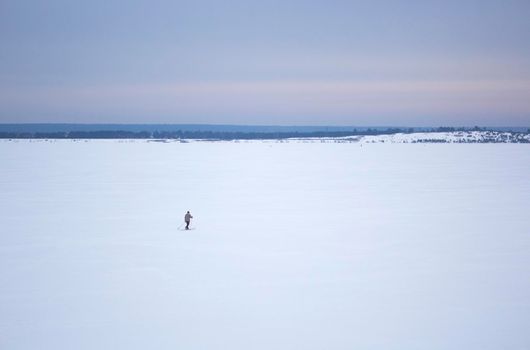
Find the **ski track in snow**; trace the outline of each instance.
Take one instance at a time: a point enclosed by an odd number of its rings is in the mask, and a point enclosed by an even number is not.
[[[530,146],[521,144],[374,144],[365,139],[357,143],[249,142],[223,142],[69,141],[22,140],[0,142],[0,349],[467,349],[528,349],[530,316]],[[178,230],[188,209],[194,217],[191,231]]]

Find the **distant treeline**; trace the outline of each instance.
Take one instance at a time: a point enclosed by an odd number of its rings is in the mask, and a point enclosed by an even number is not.
[[[119,130],[81,131],[39,132],[0,132],[0,138],[5,139],[193,139],[216,140],[243,140],[266,139],[309,138],[339,137],[369,135],[384,135],[400,133],[411,133],[415,132],[415,128],[389,128],[384,130],[371,128],[361,130],[353,129],[349,131],[323,131],[301,132],[296,131],[290,132],[244,132],[222,131],[185,131],[181,130],[171,131],[129,131]],[[478,131],[487,131],[478,127],[468,128],[438,127],[427,131],[430,132]]]
[[[355,129],[348,131],[324,131],[302,132],[241,132],[219,131],[156,131],[152,132],[144,131],[137,132],[120,130],[110,131],[106,130],[96,131],[43,132],[0,132],[0,138],[12,138],[27,139],[31,138],[40,139],[194,139],[217,140],[242,140],[265,139],[307,138],[334,137],[341,137],[359,135],[369,135],[390,134],[406,132],[413,132],[413,129],[398,129],[390,128],[385,130],[380,130],[370,129],[359,131]]]

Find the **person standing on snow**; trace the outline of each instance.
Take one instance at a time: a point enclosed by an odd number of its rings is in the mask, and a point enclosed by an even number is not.
[[[193,217],[188,210],[186,214],[185,215],[185,219],[184,217],[186,224],[185,230],[189,230],[189,228],[190,222]]]

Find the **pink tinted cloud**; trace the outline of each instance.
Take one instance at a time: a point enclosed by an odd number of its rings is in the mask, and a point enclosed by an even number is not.
[[[27,110],[27,117],[41,110],[60,116],[78,117],[78,122],[128,122],[142,116],[152,116],[150,122],[172,122],[176,123],[215,122],[215,116],[223,116],[221,123],[286,124],[416,124],[463,124],[530,125],[530,81],[523,80],[446,81],[395,80],[391,81],[354,81],[350,82],[324,81],[215,82],[197,82],[193,83],[98,86],[71,88],[38,88],[4,91],[0,100],[3,110]],[[504,124],[502,117],[509,118]]]

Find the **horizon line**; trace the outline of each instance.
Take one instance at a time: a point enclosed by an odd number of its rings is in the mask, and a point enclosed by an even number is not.
[[[282,127],[293,128],[300,127],[323,128],[347,128],[354,127],[367,128],[371,127],[384,128],[432,128],[441,127],[464,128],[472,128],[476,127],[485,128],[523,128],[530,127],[530,125],[523,126],[507,125],[483,125],[479,124],[469,125],[452,125],[448,124],[444,125],[426,125],[422,126],[418,125],[368,125],[324,124],[239,124],[229,123],[225,124],[221,123],[159,123],[122,123],[112,122],[106,123],[68,122],[0,122],[0,125],[80,125],[87,126],[100,125],[111,126],[115,125],[134,126],[158,126],[156,125],[165,126],[220,126],[243,127]]]

